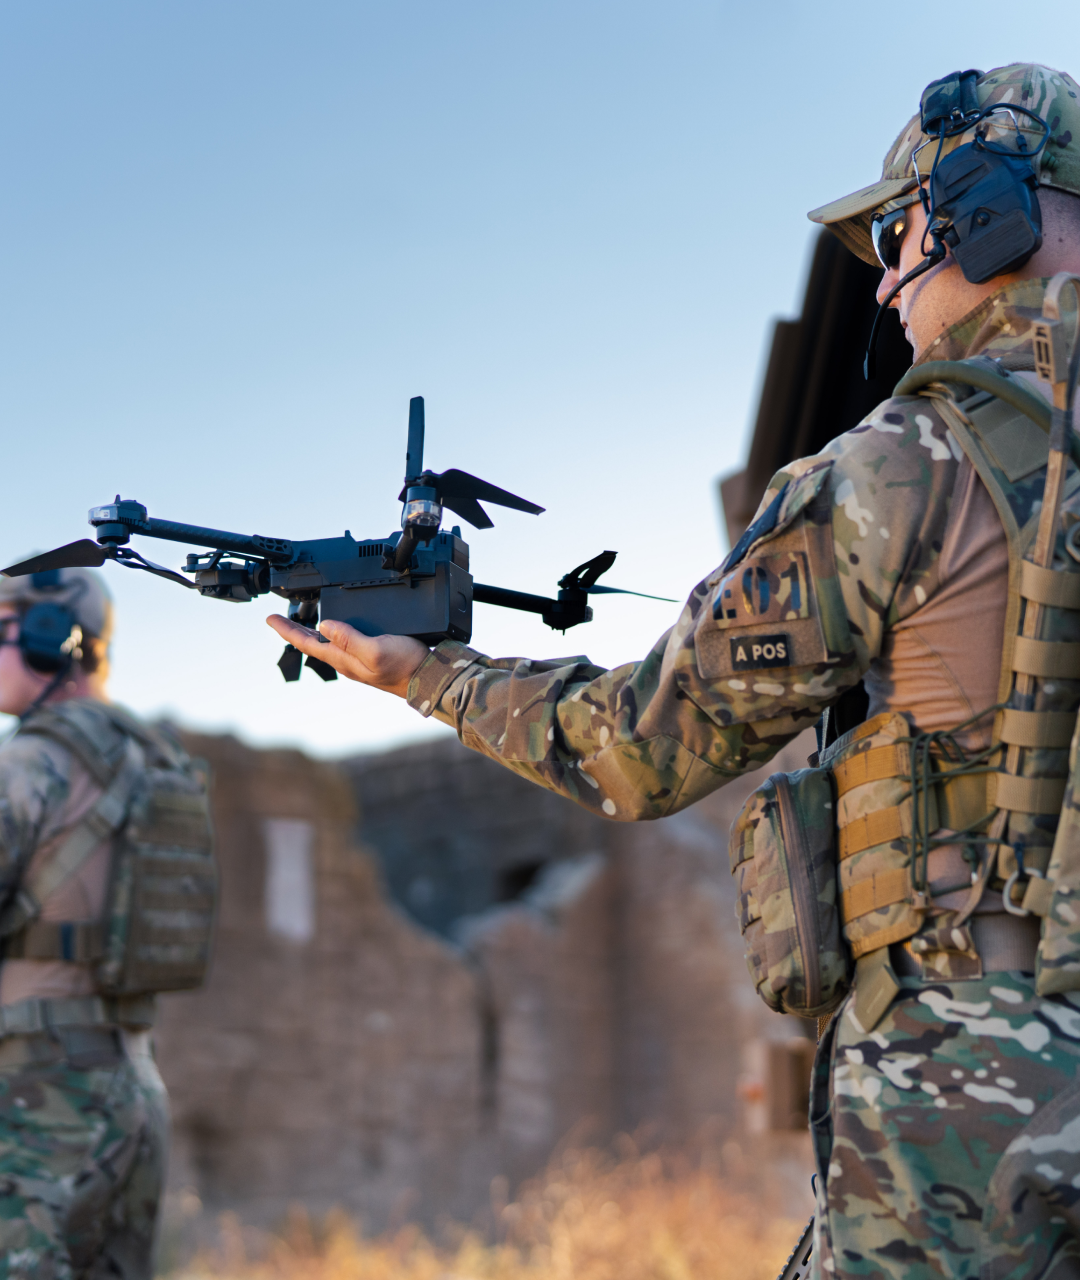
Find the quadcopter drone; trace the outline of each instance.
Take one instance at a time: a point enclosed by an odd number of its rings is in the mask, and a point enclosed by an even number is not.
[[[384,538],[356,541],[348,530],[342,537],[298,541],[254,535],[249,536],[149,517],[143,504],[119,498],[88,513],[97,540],[82,539],[0,570],[8,578],[74,567],[100,567],[107,561],[151,573],[212,598],[243,603],[268,592],[289,600],[288,618],[312,629],[320,619],[343,621],[367,635],[396,634],[413,636],[430,645],[451,638],[467,643],[471,637],[473,601],[539,614],[547,626],[562,631],[593,619],[587,597],[597,594],[644,594],[596,584],[615,561],[616,552],[606,550],[560,578],[554,599],[476,583],[469,573],[469,549],[456,525],[449,533],[441,529],[444,508],[481,530],[494,526],[481,501],[537,515],[545,509],[458,469],[435,473],[423,467],[425,421],[423,397],[414,397],[410,403],[401,531]],[[211,549],[189,554],[181,573],[155,564],[127,545],[134,534]],[[299,680],[303,655],[289,644],[278,664],[286,681]],[[337,678],[333,667],[310,656],[305,663],[326,681]]]

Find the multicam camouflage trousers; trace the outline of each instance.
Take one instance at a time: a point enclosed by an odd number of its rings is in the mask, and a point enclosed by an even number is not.
[[[157,1208],[163,1182],[168,1130],[167,1096],[149,1049],[149,1033],[125,1037],[126,1053],[118,1032],[100,1028],[60,1030],[61,1043],[44,1035],[10,1037],[0,1044],[0,1280],[150,1280]]]
[[[1032,975],[1011,971],[965,981],[925,983],[916,978],[901,978],[902,990],[881,1022],[868,1034],[853,1019],[851,997],[835,1017],[819,1049],[810,1107],[817,1161],[818,1225],[814,1248],[815,1278],[978,1277],[982,1280],[1055,1280],[1080,1276],[1080,995],[1037,998]]]

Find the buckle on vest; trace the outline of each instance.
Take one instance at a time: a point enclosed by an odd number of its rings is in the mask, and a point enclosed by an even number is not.
[[[1027,888],[1032,880],[1045,880],[1044,873],[1035,869],[1025,872],[1023,868],[1021,855],[1017,853],[1018,869],[1008,877],[1002,890],[1002,900],[1005,911],[1014,916],[1021,917],[1026,917],[1032,914],[1031,910],[1022,905],[1023,900],[1027,899]],[[1022,874],[1026,877],[1025,891],[1021,904],[1015,902],[1012,896],[1012,890],[1017,884]]]

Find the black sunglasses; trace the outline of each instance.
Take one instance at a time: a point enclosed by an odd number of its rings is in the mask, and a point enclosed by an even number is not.
[[[887,270],[899,268],[902,242],[908,226],[908,208],[899,208],[879,217],[875,217],[871,224],[871,236],[876,254],[881,264]]]

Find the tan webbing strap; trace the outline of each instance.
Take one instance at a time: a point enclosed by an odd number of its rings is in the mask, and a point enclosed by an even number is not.
[[[898,805],[858,817],[838,830],[838,853],[841,860],[845,859],[874,846],[902,838],[907,834],[902,810]]]
[[[1045,678],[1059,678],[1080,679],[1080,642],[1045,641],[1023,636],[1016,636],[1012,667],[1016,673]]]
[[[855,884],[841,894],[841,909],[843,921],[848,922],[882,907],[906,900],[910,896],[911,888],[910,874],[907,868],[894,868],[877,873],[873,877]]]
[[[1046,606],[1080,611],[1080,573],[1073,573],[1041,567],[1026,560],[1021,563],[1021,594],[1029,600]]]
[[[890,954],[885,943],[878,943],[857,957],[854,1008],[855,1017],[864,1032],[872,1032],[901,988],[890,963]]]
[[[1029,778],[1000,773],[988,775],[988,795],[994,807],[1028,814],[1059,815],[1064,796],[1066,778]]]
[[[952,777],[936,776],[929,797],[929,811],[930,831],[945,829],[958,832],[970,830],[987,817],[992,806],[988,799],[986,778],[993,775],[970,773]],[[858,817],[838,829],[838,855],[841,861],[875,845],[909,837],[911,833],[911,802],[905,799],[901,804]],[[899,751],[907,760],[907,752],[901,748],[891,746],[882,750],[887,754]],[[906,767],[903,773],[896,771],[881,776],[906,776]],[[865,755],[876,755],[876,750]]]
[[[123,825],[134,786],[142,770],[142,751],[133,739],[126,739],[123,761],[111,783],[90,811],[71,831],[49,858],[22,882],[20,893],[20,902],[24,911],[32,904],[31,917],[39,913],[41,904],[77,871],[102,841],[110,837]],[[7,932],[15,932],[23,922],[16,919]]]
[[[1077,718],[1074,712],[1049,712],[1006,709],[1001,712],[1000,742],[1030,748],[1066,748],[1070,745]]]
[[[906,744],[890,744],[853,755],[847,760],[834,767],[833,775],[838,795],[842,795],[858,786],[871,782],[897,777],[909,776],[911,771],[910,752]]]
[[[855,959],[898,941],[903,941],[913,936],[921,925],[912,922],[916,917],[911,913],[906,912],[901,919],[894,924],[850,943],[851,954]]]
[[[1040,876],[1032,876],[1028,881],[1021,905],[1023,909],[1038,917],[1044,917],[1050,914],[1053,902],[1055,889],[1054,883]],[[1029,965],[1016,965],[1010,967],[1035,969],[1034,961]]]

